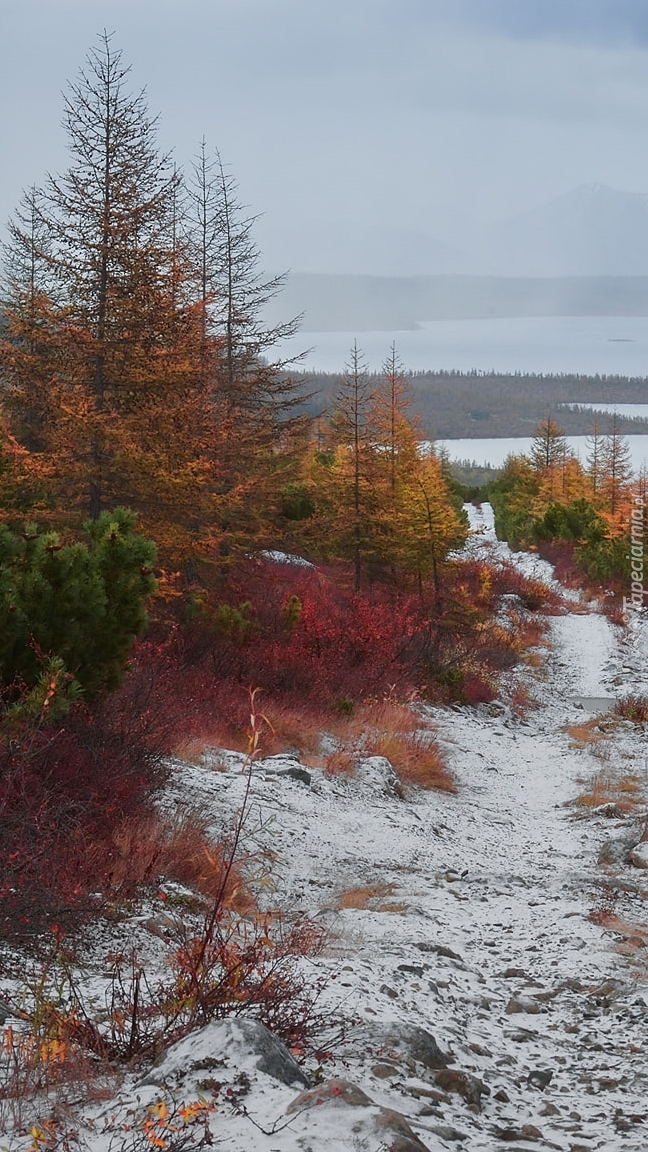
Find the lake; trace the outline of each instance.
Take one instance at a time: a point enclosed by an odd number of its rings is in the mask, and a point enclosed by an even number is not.
[[[479,465],[501,466],[509,454],[514,453],[528,452],[531,445],[531,438],[517,438],[506,438],[478,439],[474,438],[438,441],[437,446],[445,445],[452,459],[474,461]],[[632,465],[635,472],[639,472],[643,467],[648,467],[648,435],[627,435],[626,439],[630,449]],[[566,437],[569,444],[584,464],[587,456],[586,437],[581,436]]]
[[[533,317],[509,319],[480,319],[424,322],[417,331],[359,332],[356,339],[370,370],[379,371],[394,339],[404,368],[412,371],[441,370],[519,372],[523,373],[648,376],[648,317]],[[278,346],[277,353],[282,356],[306,348],[311,349],[298,366],[308,370],[334,372],[343,371],[355,335],[348,332],[305,332]]]

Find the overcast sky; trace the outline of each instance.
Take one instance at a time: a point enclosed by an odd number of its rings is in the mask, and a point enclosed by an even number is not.
[[[133,87],[146,87],[151,111],[160,113],[160,142],[185,164],[203,136],[217,146],[238,180],[243,200],[263,216],[258,233],[271,267],[309,265],[308,238],[323,222],[408,227],[457,244],[472,224],[505,218],[585,183],[603,183],[619,189],[648,192],[648,3],[644,0],[110,0],[0,0],[0,220],[5,221],[25,187],[66,166],[65,137],[60,125],[62,88],[75,77],[99,31],[106,26],[132,66]]]

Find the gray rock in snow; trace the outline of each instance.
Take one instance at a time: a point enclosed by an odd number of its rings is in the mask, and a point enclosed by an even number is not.
[[[414,947],[423,952],[435,953],[439,956],[455,960],[463,964],[464,962],[462,956],[448,947],[440,944],[435,944],[424,942],[414,943]]]
[[[415,1062],[422,1064],[428,1071],[442,1069],[452,1062],[452,1057],[442,1051],[433,1035],[423,1028],[395,1021],[384,1023],[365,1023],[353,1034],[352,1043],[354,1050],[360,1054],[370,1051],[373,1059],[387,1060],[395,1064],[404,1063],[410,1066],[413,1072]]]
[[[298,1083],[307,1086],[311,1082],[281,1040],[262,1024],[258,1021],[239,1019],[235,1022],[241,1030],[245,1041],[249,1047],[259,1058],[256,1063],[256,1068],[277,1080],[289,1086]]]
[[[283,1043],[258,1020],[240,1018],[215,1021],[190,1034],[170,1047],[139,1083],[160,1086],[177,1081],[206,1068],[223,1066],[234,1063],[240,1067],[247,1065],[289,1086],[297,1085],[310,1086],[310,1081]]]
[[[644,870],[648,869],[648,843],[644,841],[636,844],[630,852],[628,858],[628,862],[635,867]]]
[[[312,782],[312,775],[304,768],[296,765],[280,771],[275,774],[280,777],[287,777],[304,784],[310,786]]]
[[[353,1122],[349,1135],[349,1147],[366,1146],[368,1141],[362,1142],[363,1135],[372,1141],[371,1148],[378,1140],[379,1146],[393,1152],[430,1152],[413,1131],[404,1115],[396,1111],[378,1106],[359,1088],[351,1082],[343,1079],[332,1079],[309,1091],[303,1092],[290,1103],[286,1111],[287,1115],[304,1113],[313,1108],[319,1113],[329,1108],[335,1108],[339,1124],[340,1110],[354,1110],[351,1114]],[[364,1110],[364,1115],[357,1113],[360,1109]]]
[[[530,997],[520,995],[511,997],[507,1005],[505,1011],[507,1015],[520,1013],[537,1014],[545,1010],[537,1001]]]
[[[412,1059],[421,1063],[429,1070],[443,1068],[449,1063],[449,1057],[441,1050],[432,1034],[422,1028],[405,1025],[399,1025],[395,1031],[395,1042],[402,1045]]]
[[[527,1081],[530,1086],[544,1090],[549,1084],[553,1077],[553,1070],[548,1069],[546,1070],[534,1070],[528,1074]]]
[[[431,1129],[434,1134],[447,1141],[460,1142],[467,1139],[467,1135],[464,1133],[451,1126],[445,1125],[439,1125],[437,1126],[431,1126]]]

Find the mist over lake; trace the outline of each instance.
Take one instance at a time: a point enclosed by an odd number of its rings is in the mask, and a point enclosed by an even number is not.
[[[425,321],[416,330],[366,331],[358,332],[358,344],[370,371],[379,371],[393,340],[406,370],[480,371],[484,372],[648,376],[648,317],[561,316],[541,317]],[[296,338],[279,346],[279,355],[290,355],[309,349],[300,364],[301,369],[334,372],[342,371],[355,337],[349,331],[314,332],[302,331]]]

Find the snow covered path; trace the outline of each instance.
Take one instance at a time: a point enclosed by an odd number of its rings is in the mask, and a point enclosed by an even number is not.
[[[624,727],[611,732],[604,762],[587,748],[574,748],[564,726],[588,720],[587,698],[610,698],[646,685],[645,636],[639,627],[624,634],[603,616],[578,610],[552,619],[545,675],[533,688],[540,706],[519,720],[503,705],[433,710],[434,720],[459,784],[457,797],[423,792],[404,802],[390,792],[389,779],[375,762],[351,780],[314,774],[311,788],[275,775],[276,761],[258,765],[252,803],[262,821],[274,817],[267,840],[278,854],[281,891],[293,904],[327,920],[335,937],[331,952],[317,967],[334,975],[325,1001],[354,1021],[322,1075],[344,1077],[363,1090],[375,1105],[399,1111],[428,1150],[458,1147],[480,1152],[502,1147],[645,1150],[648,1146],[648,1001],[641,929],[624,928],[624,918],[642,926],[648,883],[612,849],[617,864],[602,871],[597,857],[608,840],[638,839],[638,828],[600,813],[578,821],[570,801],[586,790],[589,777],[612,766],[643,775],[648,750],[644,733]],[[352,1106],[323,1097],[321,1106],[300,1111],[279,1136],[254,1133],[257,1152],[311,1152],[416,1148],[415,1144],[382,1143]],[[394,1037],[403,1029],[425,1029],[452,1058],[448,1073],[426,1072]],[[477,516],[471,547],[511,559],[530,575],[551,579],[550,566],[532,555],[512,555],[492,538],[491,522]],[[204,769],[185,769],[206,804],[233,804],[243,787],[233,771],[205,777]],[[266,1130],[283,1114],[291,1090],[264,1096],[256,1085],[248,1109]],[[233,1117],[226,1122],[227,1146],[236,1152],[252,1147],[249,1121]],[[344,907],[344,892],[363,888],[364,907]],[[600,925],[595,910],[619,916],[616,935]],[[630,939],[629,956],[621,956],[614,945]]]

